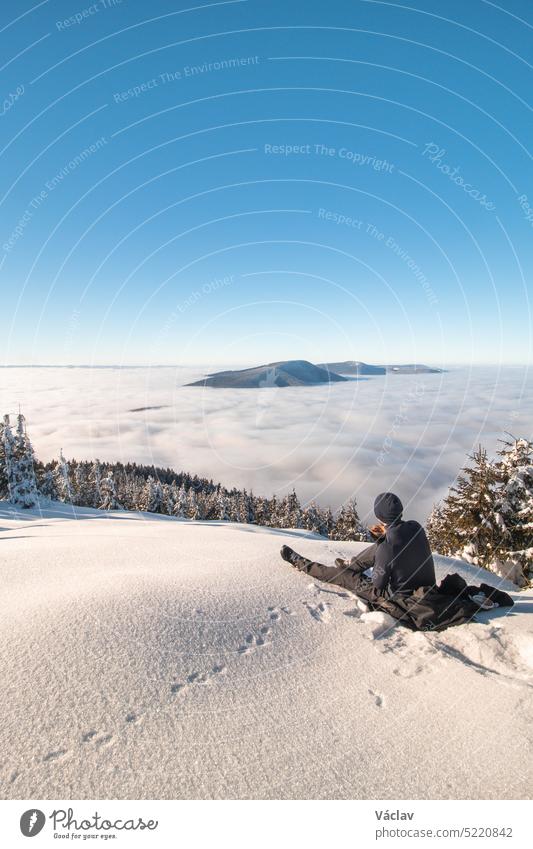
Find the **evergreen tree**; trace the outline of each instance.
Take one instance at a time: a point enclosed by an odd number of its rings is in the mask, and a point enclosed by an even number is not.
[[[311,501],[304,509],[301,524],[305,529],[321,535],[326,535],[326,530],[325,517],[315,501]]]
[[[65,458],[61,448],[59,459],[54,471],[56,487],[59,500],[65,502],[72,503],[72,488],[70,478],[70,472],[69,465]]]
[[[54,500],[58,500],[58,495],[55,477],[53,469],[46,469],[43,474],[39,482],[39,490],[41,494],[45,499]]]
[[[8,434],[10,429],[8,416],[4,416],[3,420],[0,424],[0,499],[9,498],[8,479],[8,466],[10,454],[10,439]]]
[[[245,488],[242,493],[238,493],[235,497],[236,507],[236,517],[235,521],[246,524],[255,522],[254,521],[253,496],[249,496]]]
[[[124,510],[136,510],[138,502],[137,489],[136,482],[133,476],[125,472],[117,489],[117,496]]]
[[[296,528],[307,527],[303,522],[303,516],[300,502],[293,488],[292,492],[283,498],[278,506],[276,513],[277,519],[277,526],[281,528]]]
[[[19,414],[17,418],[17,426],[16,435],[12,433],[9,423],[9,418],[5,416],[3,433],[4,439],[4,451],[6,459],[6,469],[9,497],[11,502],[23,508],[32,508],[38,505],[38,495],[34,467],[35,463],[32,445],[27,435],[23,414]]]
[[[4,415],[2,429],[2,447],[3,469],[3,476],[5,483],[4,495],[11,500],[11,482],[13,479],[13,465],[15,461],[15,440],[10,423],[9,415]]]
[[[533,442],[526,439],[504,440],[504,447],[498,453],[500,459],[495,464],[498,486],[495,508],[497,525],[501,535],[501,539],[497,553],[498,562],[519,564],[527,581],[533,577]]]
[[[71,470],[71,476],[73,479],[73,500],[76,505],[85,506],[92,505],[93,497],[91,484],[86,463],[77,463]]]
[[[155,479],[151,476],[149,476],[144,488],[143,496],[141,502],[141,510],[148,512],[159,513],[163,512],[164,498],[163,490],[160,481]]]
[[[361,541],[367,539],[367,532],[360,520],[357,508],[356,499],[354,498],[341,507],[335,522],[335,527],[333,533],[333,538],[337,540],[344,540]]]
[[[178,489],[176,500],[174,505],[173,514],[176,518],[187,518],[187,494],[183,485]]]
[[[194,520],[198,520],[201,515],[195,491],[191,486],[187,493],[187,501],[186,510],[187,518]]]
[[[220,521],[230,521],[229,506],[228,499],[223,492],[219,492],[216,499],[215,504],[215,518]]]
[[[261,526],[268,526],[268,503],[266,499],[260,496],[259,496],[254,499],[254,519],[255,523]]]
[[[267,518],[266,525],[270,527],[281,527],[284,520],[282,513],[282,503],[278,502],[277,496],[274,494],[267,502]]]
[[[174,515],[174,509],[177,496],[177,489],[175,484],[163,484],[163,499],[164,497],[163,512],[167,515]]]
[[[91,467],[89,473],[89,478],[90,498],[88,506],[99,508],[102,502],[101,484],[102,476],[99,459],[96,459],[91,463]]]
[[[108,470],[107,474],[103,478],[101,482],[101,500],[100,509],[108,511],[121,509],[120,503],[118,502],[114,478],[112,470]]]
[[[431,548],[444,554],[449,545],[445,541],[447,534],[447,521],[444,507],[440,504],[434,504],[426,523],[426,532]]]
[[[207,515],[207,499],[210,497],[201,488],[197,491],[195,491],[196,501],[196,520],[205,520]]]
[[[488,460],[486,450],[479,446],[469,458],[470,463],[466,465],[438,511],[431,516],[430,523],[431,541],[440,553],[460,557],[475,565],[488,567],[494,560],[501,534],[495,512],[497,474],[494,465]]]

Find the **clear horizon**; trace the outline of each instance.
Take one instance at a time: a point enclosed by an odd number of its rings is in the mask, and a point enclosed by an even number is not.
[[[73,363],[30,362],[24,363],[0,363],[0,368],[82,368],[87,369],[96,368],[144,368],[148,369],[163,368],[199,368],[211,365],[205,361],[177,362],[167,362],[152,363],[139,361],[139,362],[100,362],[90,363],[85,362]],[[450,368],[521,368],[530,369],[533,364],[529,362],[512,361],[506,362],[491,361],[481,362],[476,361],[466,362],[456,361],[438,362],[425,358],[410,362],[405,360],[393,359],[383,362],[358,359],[356,361],[378,366],[416,364],[445,369]],[[283,362],[288,360],[278,360],[270,359],[261,362],[249,361],[235,362],[222,361],[210,363],[219,366],[225,366],[233,368],[251,368],[275,362]],[[346,362],[354,359],[340,356],[327,358],[324,362]],[[306,360],[316,365],[319,360]],[[291,360],[303,360],[303,357],[295,357]]]

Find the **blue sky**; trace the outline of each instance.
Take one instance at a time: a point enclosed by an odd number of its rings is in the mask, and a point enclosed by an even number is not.
[[[531,160],[532,16],[530,2],[420,2],[409,6],[391,2],[263,2],[191,3],[50,1],[33,5],[19,1],[2,8],[1,202],[2,206],[0,353],[1,363],[254,363],[288,358],[487,363],[522,363],[531,361],[531,265],[533,257],[533,169]]]

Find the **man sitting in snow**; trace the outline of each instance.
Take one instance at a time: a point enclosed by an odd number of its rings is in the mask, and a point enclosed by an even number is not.
[[[409,595],[420,587],[433,587],[436,581],[433,559],[425,531],[419,523],[412,520],[406,521],[402,520],[403,506],[398,496],[388,491],[377,496],[374,503],[374,512],[380,523],[369,529],[377,541],[347,562],[337,558],[335,567],[330,567],[305,559],[287,546],[282,546],[281,557],[298,569],[317,579],[338,585],[354,592],[359,596],[370,602],[393,597]],[[372,568],[371,579],[363,573]]]

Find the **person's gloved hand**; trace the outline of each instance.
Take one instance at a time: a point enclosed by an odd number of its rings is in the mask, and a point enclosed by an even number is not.
[[[370,535],[376,539],[378,539],[386,534],[386,530],[385,526],[381,523],[377,523],[369,528]]]

